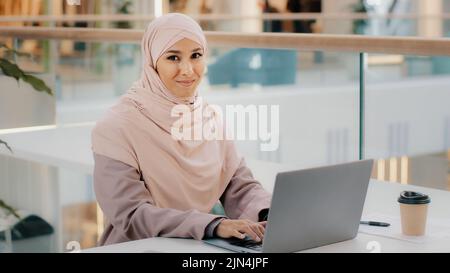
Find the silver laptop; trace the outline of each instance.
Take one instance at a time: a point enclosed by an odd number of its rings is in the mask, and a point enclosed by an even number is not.
[[[277,174],[263,243],[256,243],[248,237],[244,239],[226,239],[218,238],[204,239],[205,243],[237,252],[294,252],[352,239],[357,234],[372,169],[373,159],[328,166],[281,173]]]

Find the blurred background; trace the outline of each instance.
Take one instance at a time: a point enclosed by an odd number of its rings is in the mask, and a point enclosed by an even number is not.
[[[425,55],[333,51],[244,47],[214,44],[207,57],[208,71],[199,88],[201,94],[211,103],[222,105],[280,105],[279,149],[265,153],[260,150],[261,140],[237,141],[239,149],[248,159],[303,168],[369,158],[377,159],[371,178],[393,183],[410,184],[450,191],[450,56],[435,56],[431,47]],[[12,151],[0,143],[0,198],[6,206],[0,207],[0,218],[9,219],[9,206],[26,215],[38,215],[41,219],[41,233],[13,235],[10,243],[0,222],[0,252],[64,252],[69,241],[78,241],[82,248],[94,247],[103,229],[103,216],[96,202],[92,186],[92,161],[90,147],[90,131],[95,123],[140,75],[141,59],[139,41],[127,42],[67,40],[44,36],[37,40],[2,35],[0,31],[0,140],[7,143]],[[92,31],[105,29],[142,30],[153,18],[169,12],[185,13],[197,20],[205,31],[261,34],[266,33],[293,33],[315,35],[335,34],[350,39],[356,35],[386,38],[407,36],[413,39],[440,39],[450,36],[450,0],[299,0],[295,1],[277,0],[264,1],[256,0],[135,0],[81,0],[79,5],[70,5],[65,0],[0,0],[0,27],[23,27],[88,28]],[[22,72],[42,79],[53,92],[37,92],[40,84],[23,76],[18,84],[12,75],[20,75],[8,64],[15,64]],[[442,47],[450,45],[445,38]]]

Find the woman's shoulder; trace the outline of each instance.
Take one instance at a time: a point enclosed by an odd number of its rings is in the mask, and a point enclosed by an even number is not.
[[[121,98],[116,104],[109,108],[106,112],[96,123],[93,129],[93,133],[101,131],[116,131],[129,130],[133,126],[133,122],[139,114],[135,106],[127,99]]]

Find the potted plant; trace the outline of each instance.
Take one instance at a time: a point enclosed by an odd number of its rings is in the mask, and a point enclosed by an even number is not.
[[[16,64],[12,60],[15,56],[24,57],[31,57],[31,55],[27,53],[20,52],[14,49],[10,48],[4,44],[0,43],[0,53],[2,53],[0,56],[0,69],[2,73],[6,76],[15,78],[19,84],[19,79],[31,85],[36,91],[41,92],[45,92],[53,97],[53,92],[51,88],[42,80],[32,75],[25,72]],[[5,145],[12,153],[12,150],[5,141],[0,139],[0,145]]]
[[[22,56],[31,58],[31,54],[20,52],[5,45],[0,43],[0,69],[2,73],[6,76],[11,77],[16,79],[19,84],[21,79],[22,80],[33,87],[33,89],[39,92],[44,92],[53,97],[53,92],[51,88],[42,80],[22,70],[13,60],[17,56],[21,57]],[[11,214],[18,218],[20,218],[14,209],[8,205],[2,200],[0,198],[0,209],[3,209],[8,215]],[[0,147],[5,146],[11,153],[13,152],[10,146],[4,141],[0,139]]]

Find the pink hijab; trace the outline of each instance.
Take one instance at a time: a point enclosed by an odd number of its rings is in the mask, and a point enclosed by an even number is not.
[[[141,174],[153,198],[153,205],[163,208],[172,208],[182,210],[194,209],[208,213],[218,200],[236,171],[241,160],[232,141],[224,140],[177,140],[171,136],[171,127],[179,117],[172,117],[171,112],[174,106],[185,105],[191,114],[198,111],[200,119],[193,120],[189,127],[195,128],[214,120],[218,125],[217,115],[201,115],[209,105],[195,94],[192,98],[182,99],[178,98],[167,89],[155,71],[157,59],[180,39],[188,38],[202,46],[205,54],[207,50],[206,39],[199,25],[188,16],[174,13],[162,16],[149,23],[142,40],[142,52],[144,59],[142,76],[119,101],[107,113],[96,125],[92,132],[92,149],[94,153],[106,156],[123,162],[137,169]]]

